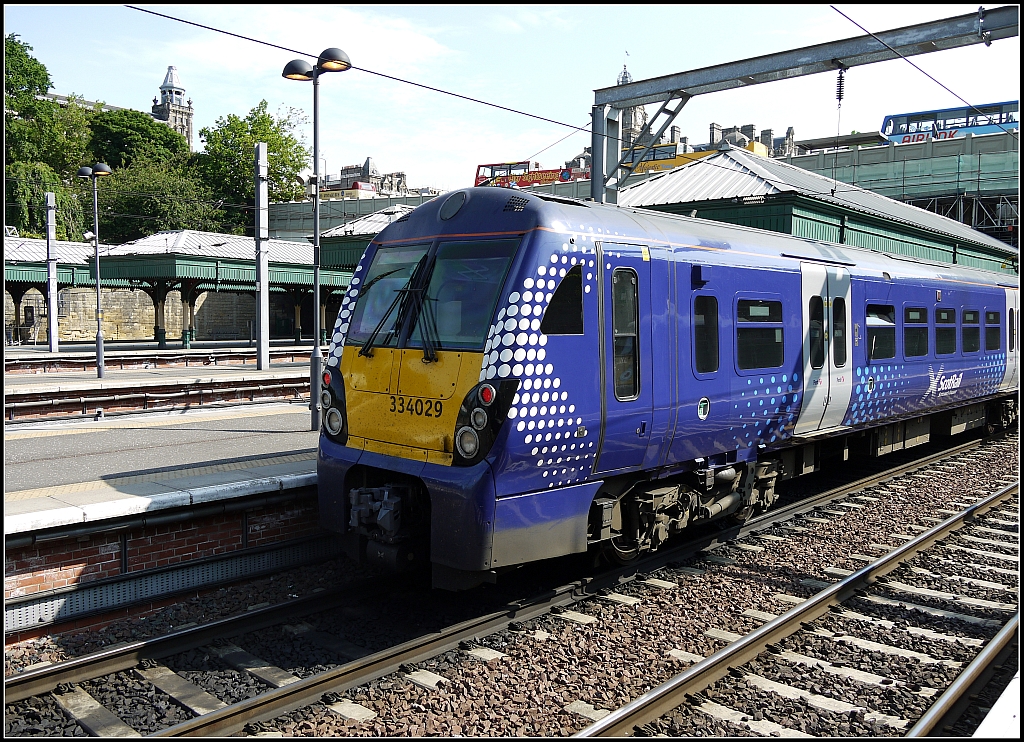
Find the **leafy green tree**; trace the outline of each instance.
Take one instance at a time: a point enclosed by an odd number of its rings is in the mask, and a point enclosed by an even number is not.
[[[197,156],[204,178],[227,203],[254,205],[255,191],[253,172],[254,149],[256,142],[266,142],[268,151],[268,191],[270,201],[283,201],[294,200],[302,196],[303,190],[295,177],[309,165],[311,153],[299,128],[307,119],[298,109],[279,110],[276,116],[269,113],[267,101],[263,100],[243,118],[232,114],[218,119],[215,126],[203,128],[199,133],[206,150]],[[250,226],[255,222],[251,211],[237,212],[235,220],[238,225]]]
[[[18,34],[11,33],[5,36],[5,56],[4,60],[5,78],[5,118],[9,120],[35,102],[36,96],[46,94],[52,86],[52,81],[47,68],[30,54],[32,47],[26,43],[19,40]]]
[[[103,241],[118,244],[134,240],[164,230],[190,229],[205,231],[223,231],[226,215],[218,206],[210,189],[203,181],[192,159],[181,153],[170,158],[137,154],[128,166],[117,169],[98,183],[101,235]]]
[[[108,164],[113,168],[120,168],[131,163],[140,155],[150,159],[169,158],[190,153],[186,138],[165,124],[157,122],[149,114],[132,110],[122,109],[95,113],[91,121],[91,131],[90,150],[94,159]]]
[[[16,162],[5,166],[5,224],[17,227],[20,236],[45,238],[46,224],[45,192],[54,192],[56,204],[55,216],[57,239],[77,241],[81,240],[84,215],[80,200],[61,180],[59,176],[47,164]]]

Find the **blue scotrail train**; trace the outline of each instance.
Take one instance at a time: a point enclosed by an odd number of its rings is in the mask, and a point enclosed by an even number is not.
[[[435,587],[469,588],[519,564],[592,549],[621,562],[653,550],[696,521],[742,520],[774,503],[777,483],[854,455],[876,456],[981,426],[1010,427],[1017,420],[1019,288],[1018,278],[957,265],[930,264],[857,248],[682,217],[495,188],[472,188],[433,200],[388,226],[371,242],[358,264],[335,325],[324,380],[324,424],[318,449],[320,523],[343,537],[348,554],[399,569],[429,561]]]

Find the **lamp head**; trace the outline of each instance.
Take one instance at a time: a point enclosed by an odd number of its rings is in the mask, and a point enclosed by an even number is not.
[[[303,81],[311,81],[314,75],[312,66],[304,60],[296,59],[288,63],[283,71],[282,76],[287,79]]]
[[[93,176],[93,169],[87,166],[81,166],[76,175],[78,177],[87,178]]]
[[[101,177],[108,176],[112,174],[111,168],[107,164],[100,162],[102,163],[96,163],[92,168],[92,173],[94,176]]]
[[[346,71],[351,68],[352,64],[348,56],[343,50],[336,48],[330,48],[324,50],[318,58],[317,67],[324,71]]]

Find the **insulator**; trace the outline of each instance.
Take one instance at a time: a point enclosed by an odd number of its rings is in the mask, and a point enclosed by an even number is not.
[[[836,93],[837,100],[840,104],[842,102],[844,95],[844,76],[845,70],[841,69],[838,74]]]

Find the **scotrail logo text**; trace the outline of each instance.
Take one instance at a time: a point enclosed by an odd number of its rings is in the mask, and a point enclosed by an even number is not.
[[[930,397],[942,397],[954,394],[960,387],[964,376],[963,372],[956,374],[944,375],[942,365],[936,373],[929,367],[929,387],[925,395],[926,399]]]

